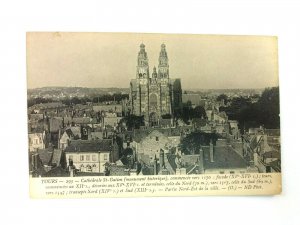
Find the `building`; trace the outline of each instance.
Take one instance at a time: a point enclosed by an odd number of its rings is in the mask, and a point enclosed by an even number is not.
[[[81,139],[81,128],[79,127],[77,127],[73,126],[75,127],[70,127],[66,128],[65,132],[64,132],[59,141],[60,143],[59,148],[64,150],[69,144],[71,140],[74,140]]]
[[[44,149],[49,146],[48,145],[49,141],[47,135],[45,131],[40,129],[37,129],[30,131],[28,135],[29,151],[31,152],[35,152],[39,149]]]
[[[69,146],[65,150],[66,158],[68,162],[68,167],[71,163],[79,172],[96,173],[104,173],[105,169],[105,164],[108,163],[117,161],[119,158],[118,147],[113,139],[105,139],[103,140],[75,140],[71,141]]]
[[[181,83],[180,79],[170,79],[168,58],[165,44],[161,44],[161,50],[159,56],[158,72],[154,66],[151,78],[150,76],[147,52],[145,50],[145,45],[141,43],[137,62],[136,79],[132,79],[130,83],[130,92],[129,97],[131,113],[138,116],[144,116],[145,125],[152,126],[158,126],[163,115],[173,115],[175,111],[181,109],[182,99]]]
[[[101,119],[103,120],[102,123],[104,127],[108,126],[116,128],[123,117],[120,117],[116,114],[118,113],[105,113],[105,116]]]
[[[164,153],[169,153],[173,150],[174,152],[180,142],[180,136],[169,136],[169,135],[162,132],[163,129],[156,129],[158,130],[153,130],[149,132],[146,136],[142,137],[140,141],[137,140],[137,138],[134,138],[135,147],[138,161],[148,164],[155,158],[159,158],[160,154],[160,150],[164,149]]]
[[[184,93],[183,95],[182,93],[182,103],[185,104],[191,104],[191,105],[194,109],[197,106],[203,106],[204,108],[205,104],[205,100],[202,100],[201,95],[199,94],[188,93]]]
[[[243,154],[245,158],[257,168],[259,172],[267,173],[274,172],[281,172],[280,137],[280,129],[265,129],[261,127],[259,128],[250,128],[248,133],[242,136],[243,146]]]
[[[65,155],[63,151],[58,149],[54,149],[51,147],[44,149],[40,149],[35,152],[30,152],[29,155],[29,163],[30,175],[33,177],[54,177],[52,176],[58,177],[62,177],[69,176],[69,175],[66,169],[66,160]]]

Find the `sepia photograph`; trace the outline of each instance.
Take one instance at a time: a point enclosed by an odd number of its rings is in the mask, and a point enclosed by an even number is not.
[[[31,179],[56,178],[78,178],[100,183],[104,181],[122,181],[115,177],[123,177],[129,181],[163,180],[168,181],[176,181],[190,176],[199,177],[213,174],[217,179],[232,178],[270,178],[269,174],[281,175],[280,115],[277,37],[271,36],[206,35],[194,34],[97,33],[37,32],[28,32],[26,38],[28,142],[29,175]],[[247,189],[263,189],[254,180],[255,186],[250,182]],[[187,191],[196,184],[187,183]],[[216,185],[209,190],[219,190]]]
[[[13,0],[0,2],[1,109],[2,169],[0,191],[2,207],[0,224],[38,224],[49,225],[65,223],[72,224],[128,224],[132,223],[186,225],[204,223],[228,225],[251,225],[255,224],[300,225],[299,157],[297,142],[300,124],[296,114],[300,111],[298,100],[300,70],[299,61],[300,44],[299,3],[293,0],[277,1],[230,0],[144,1],[136,0],[124,1],[118,0],[58,1]]]

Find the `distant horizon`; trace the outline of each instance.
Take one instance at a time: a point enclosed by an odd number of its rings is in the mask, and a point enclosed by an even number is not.
[[[31,90],[47,88],[80,88],[97,89],[129,89],[129,87],[94,87],[76,86],[44,86],[40,87],[32,88],[27,88],[27,90]],[[279,85],[275,86],[260,87],[250,88],[191,88],[185,89],[187,88],[182,88],[182,90],[248,90],[263,89],[279,87]]]

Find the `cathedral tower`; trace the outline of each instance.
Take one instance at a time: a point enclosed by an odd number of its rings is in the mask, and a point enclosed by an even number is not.
[[[165,44],[162,44],[161,46],[161,50],[159,56],[158,74],[158,77],[161,78],[169,78],[169,69],[168,58],[166,50],[166,48]]]
[[[143,79],[148,79],[149,77],[149,69],[147,53],[145,50],[145,45],[142,43],[140,46],[140,50],[138,54],[137,71],[137,73],[136,78],[138,79],[145,78]]]
[[[169,68],[168,57],[165,44],[162,44],[159,56],[158,69],[154,66],[151,78],[149,72],[148,56],[145,50],[145,45],[142,43],[139,50],[137,60],[136,79],[132,79],[130,83],[130,108],[131,114],[144,117],[145,126],[160,126],[163,116],[169,117],[173,115],[174,109],[180,107],[181,97],[181,86],[180,79],[170,79],[169,74]]]

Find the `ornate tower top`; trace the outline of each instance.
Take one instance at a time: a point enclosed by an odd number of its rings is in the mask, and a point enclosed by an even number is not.
[[[137,78],[149,78],[149,72],[148,61],[147,52],[145,50],[145,46],[142,42],[140,45],[140,50],[138,54],[137,71]]]
[[[168,58],[166,50],[166,46],[167,45],[163,44],[161,46],[160,58],[164,59],[168,59]]]
[[[161,49],[159,57],[158,75],[159,78],[169,78],[169,69],[168,58],[166,50],[166,46],[167,45],[163,44],[161,45]]]
[[[140,46],[140,50],[138,54],[138,66],[141,66],[148,65],[148,61],[147,52],[145,50],[145,45],[142,43]]]

